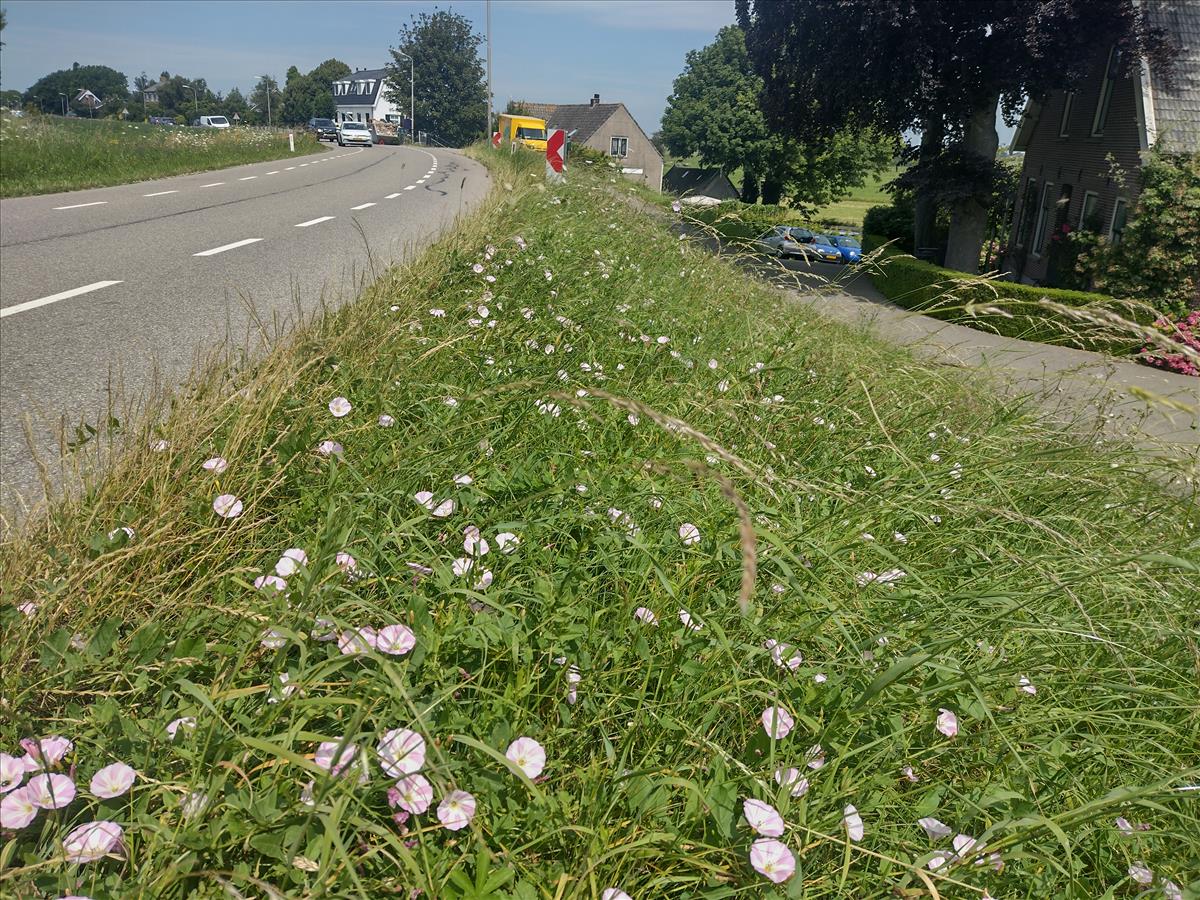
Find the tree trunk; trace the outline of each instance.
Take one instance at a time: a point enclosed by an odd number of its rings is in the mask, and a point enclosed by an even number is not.
[[[762,190],[762,201],[764,204],[777,205],[781,198],[783,190],[783,186],[782,182],[768,175],[763,181]]]
[[[741,197],[742,201],[748,204],[753,204],[757,202],[759,198],[759,180],[757,174],[745,169],[743,172],[743,183]]]
[[[955,202],[951,207],[950,233],[945,262],[945,267],[973,274],[978,274],[980,251],[987,232],[989,185],[980,185],[975,195]],[[997,97],[992,96],[980,105],[969,120],[961,145],[966,152],[981,157],[990,166],[994,163],[998,146],[998,137],[995,126]]]
[[[913,249],[914,253],[920,248],[934,246],[935,236],[935,226],[938,209],[931,185],[926,181],[916,192],[914,198],[914,214]],[[943,132],[941,121],[931,119],[924,122],[918,160],[918,165],[929,165],[931,161],[942,150]]]

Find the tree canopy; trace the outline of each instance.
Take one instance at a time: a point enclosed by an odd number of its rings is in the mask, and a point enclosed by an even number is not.
[[[332,82],[351,73],[350,67],[338,59],[328,59],[306,74],[301,74],[295,66],[288,69],[280,107],[281,111],[279,121],[288,124],[303,124],[313,117],[330,118],[335,114],[335,104],[332,91]]]
[[[796,0],[737,0],[736,7],[753,67],[764,80],[763,109],[770,124],[795,137],[834,132],[848,122],[873,125],[889,132],[918,128],[924,141],[918,164],[908,177],[919,198],[939,184],[952,213],[947,266],[975,272],[985,231],[997,143],[994,114],[999,104],[1011,124],[1024,98],[1076,85],[1089,73],[1098,52],[1116,46],[1126,67],[1142,55],[1157,69],[1168,63],[1172,51],[1164,36],[1151,25],[1133,0]],[[951,195],[944,189],[952,177],[957,187]]]
[[[662,142],[676,156],[699,155],[702,165],[718,168],[724,173],[743,168],[743,198],[751,201],[761,195],[765,202],[776,202],[785,197],[794,203],[819,205],[832,201],[891,162],[893,141],[882,139],[872,130],[842,128],[814,140],[801,141],[771,130],[759,102],[764,80],[752,68],[743,31],[735,25],[722,28],[711,45],[687,53],[685,70],[675,81],[662,124]]]
[[[85,88],[104,101],[125,101],[129,96],[128,79],[124,74],[106,66],[74,63],[72,67],[51,73],[38,80],[24,95],[25,102],[34,104],[47,111],[52,111],[63,108],[60,93],[65,95],[69,106],[74,109],[86,109],[83,105],[74,103],[75,99]]]
[[[482,36],[473,31],[471,22],[463,16],[449,11],[438,10],[413,16],[411,22],[401,27],[399,47],[390,50],[393,60],[387,66],[389,87],[385,96],[403,110],[408,111],[410,94],[410,62],[401,53],[411,57],[415,88],[415,115],[417,128],[432,133],[442,144],[461,146],[481,136],[487,124],[487,94],[484,65],[479,55]]]

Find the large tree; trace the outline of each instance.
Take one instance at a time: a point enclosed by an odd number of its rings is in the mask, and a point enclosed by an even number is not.
[[[764,79],[763,104],[769,122],[797,137],[835,130],[845,121],[871,122],[885,131],[916,129],[923,135],[916,165],[907,178],[922,208],[917,230],[932,221],[932,200],[941,200],[949,207],[951,226],[946,265],[975,273],[986,228],[998,140],[994,124],[998,104],[1011,124],[1024,98],[1078,85],[1094,65],[1098,48],[1119,47],[1123,67],[1144,56],[1158,70],[1168,64],[1172,53],[1163,35],[1148,24],[1144,7],[1131,0],[744,0],[736,0],[737,13],[755,69]]]
[[[411,57],[415,86],[415,117],[418,129],[431,133],[438,141],[451,146],[464,145],[482,136],[487,125],[487,94],[484,66],[479,54],[482,36],[474,32],[470,21],[463,16],[449,11],[439,10],[414,16],[400,31],[399,47],[391,50],[393,61],[388,64],[388,99],[405,111],[409,108],[410,86],[410,62],[401,53]]]
[[[785,197],[795,203],[821,205],[838,197],[887,165],[892,159],[891,141],[882,140],[873,130],[845,128],[816,140],[799,141],[776,134],[769,127],[759,102],[764,81],[752,68],[741,28],[729,25],[719,31],[713,44],[687,53],[685,70],[675,81],[662,124],[662,138],[669,151],[678,156],[699,155],[702,165],[716,167],[726,174],[740,167],[743,171],[743,199],[753,201],[761,195],[764,202],[774,203]]]
[[[89,90],[106,103],[106,109],[123,101],[129,97],[128,80],[124,74],[106,66],[96,65],[81,66],[77,61],[71,68],[54,72],[38,80],[24,95],[25,102],[34,104],[47,111],[61,110],[63,98],[59,94],[65,95],[69,106],[78,109],[87,109],[83,104],[75,104],[75,99],[84,89]]]

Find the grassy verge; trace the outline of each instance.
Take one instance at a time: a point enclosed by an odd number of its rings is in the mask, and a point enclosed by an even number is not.
[[[19,118],[0,116],[0,196],[11,197],[111,186],[292,156],[286,131],[261,129],[212,129],[172,128],[111,120],[76,120],[34,116]],[[321,146],[310,133],[295,131],[295,156],[317,152]]]
[[[1135,897],[1131,869],[1183,884],[1200,866],[1196,681],[1196,505],[1153,492],[1129,453],[1050,432],[1014,407],[850,330],[829,325],[629,209],[606,178],[543,190],[538,159],[491,155],[497,195],[457,233],[383,278],[356,303],[311,324],[250,370],[214,370],[190,388],[101,485],[1,549],[3,748],[19,754],[18,739],[59,735],[74,742],[55,768],[78,782],[79,796],[10,830],[0,855],[0,886],[21,896],[383,896],[474,898],[662,897]],[[797,873],[775,885],[753,869],[747,798],[777,807]],[[121,826],[122,843],[96,862],[63,862],[62,838],[96,819]],[[118,760],[138,771],[132,789],[105,800],[92,775]],[[393,728],[420,734],[424,752],[398,759]],[[761,716],[781,706],[794,727],[769,737]],[[533,754],[505,753],[522,736],[545,748],[543,771]],[[400,773],[419,769],[432,801],[422,780],[388,794]],[[922,816],[945,822],[946,836],[927,835]]]

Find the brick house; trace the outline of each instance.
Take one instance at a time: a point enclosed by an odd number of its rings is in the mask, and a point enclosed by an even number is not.
[[[546,120],[548,129],[562,128],[571,140],[585,145],[612,157],[624,175],[638,180],[656,190],[662,190],[663,158],[622,103],[600,103],[600,94],[594,94],[588,104],[564,104],[530,103],[522,104],[528,115]]]
[[[1057,90],[1027,103],[1011,149],[1025,152],[1004,268],[1018,281],[1030,284],[1055,284],[1056,275],[1050,254],[1051,236],[1066,226],[1098,231],[1118,243],[1139,192],[1137,173],[1144,154],[1152,147],[1185,152],[1200,152],[1200,3],[1166,1],[1146,5],[1149,15],[1181,46],[1170,87],[1143,62],[1124,63],[1115,47],[1096,47],[1092,74],[1073,92]]]

